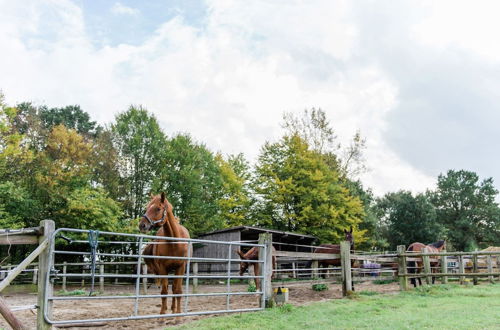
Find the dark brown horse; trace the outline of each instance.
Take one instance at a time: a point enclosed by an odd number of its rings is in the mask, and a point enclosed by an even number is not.
[[[341,250],[340,244],[322,244],[315,249],[313,253],[339,254]],[[331,259],[319,260],[318,264],[319,268],[326,268],[320,271],[322,277],[325,278],[326,276],[326,269],[330,266],[336,267],[341,266],[341,258]],[[354,252],[354,246],[353,229],[351,225],[349,232],[344,229],[345,241],[350,242],[350,248],[351,252]],[[312,262],[311,260],[307,265],[306,268],[311,268]],[[354,263],[354,259],[351,259],[351,268]]]
[[[160,236],[184,238],[190,238],[189,233],[187,229],[179,224],[179,220],[174,217],[173,213],[172,206],[165,197],[165,193],[163,191],[161,195],[151,196],[151,200],[146,207],[146,211],[140,221],[139,226],[140,231],[144,233],[156,227],[161,227],[155,236]],[[177,242],[158,239],[153,242],[156,243],[146,246],[144,254],[159,256],[169,256],[188,257],[188,243],[184,242]],[[178,276],[185,275],[186,260],[146,258],[146,263],[153,271],[156,275],[167,275],[172,271]],[[182,278],[175,278],[172,282],[172,290],[173,294],[182,294]],[[181,313],[181,297],[172,297],[172,313]],[[161,283],[162,287],[161,294],[168,294],[169,279],[161,279]],[[162,297],[162,304],[160,314],[165,314],[167,309],[167,299]]]
[[[242,260],[259,260],[259,247],[253,247],[244,254],[241,250],[237,250],[236,252]],[[240,268],[239,275],[242,276],[247,271],[248,267],[252,265],[254,268],[254,272],[255,276],[260,276],[261,272],[260,271],[261,263],[251,263],[242,261],[240,264]],[[260,278],[255,278],[256,286],[260,291],[261,289],[260,282]],[[273,254],[272,261],[273,265],[272,268],[276,270],[276,258]],[[273,245],[272,250],[275,253],[275,249]],[[272,277],[275,275],[273,271]]]
[[[417,242],[413,243],[408,247],[407,252],[423,252],[424,247],[425,249],[426,247],[429,253],[437,253],[441,251],[446,248],[446,242],[443,240],[438,241],[438,242],[427,245]],[[408,269],[408,273],[414,273],[416,274],[421,272],[423,266],[423,262],[422,258],[418,257],[420,259],[417,261],[411,261],[407,263]],[[431,272],[437,272],[437,268],[440,264],[440,258],[430,259]],[[417,283],[416,278],[411,278],[410,280],[414,287],[417,287]],[[423,285],[420,276],[418,278],[419,285]],[[432,277],[432,285],[435,281],[435,277]]]

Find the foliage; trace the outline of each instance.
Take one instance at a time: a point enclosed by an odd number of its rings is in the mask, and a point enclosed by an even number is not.
[[[328,286],[325,284],[313,284],[312,286],[312,290],[317,291],[323,291],[328,290]]]
[[[165,159],[154,187],[154,191],[165,191],[169,200],[174,207],[174,211],[181,221],[188,229],[192,236],[201,233],[224,227],[224,219],[220,216],[219,207],[219,201],[223,196],[223,180],[221,176],[221,169],[213,153],[202,144],[195,143],[190,136],[185,134],[179,134],[166,142],[163,151]]]
[[[149,198],[149,194],[152,189],[154,180],[158,178],[165,163],[164,149],[166,142],[166,137],[160,128],[156,118],[144,108],[131,106],[126,112],[117,115],[116,122],[112,125],[113,141],[118,154],[118,164],[121,180],[124,190],[123,202],[127,215],[131,218],[136,218],[143,213],[143,209]]]
[[[257,288],[255,284],[254,283],[250,283],[247,288],[247,292],[256,292],[257,290]]]
[[[445,175],[441,174],[438,178],[437,188],[435,192],[431,194],[432,201],[436,208],[439,221],[446,227],[448,236],[453,247],[458,250],[465,251],[469,251],[480,246],[496,245],[500,245],[500,210],[495,199],[499,192],[493,187],[493,178],[487,178],[480,182],[477,174],[471,171],[459,170],[460,171],[451,170]]]
[[[279,142],[272,144],[266,143],[261,152],[255,172],[253,186],[256,196],[256,207],[257,215],[254,215],[255,221],[262,226],[281,230],[294,231],[315,235],[323,241],[340,241],[342,237],[342,230],[352,226],[356,227],[363,215],[363,208],[359,198],[351,196],[348,190],[342,183],[337,172],[328,167],[321,155],[310,149],[305,141],[300,136],[284,136]],[[363,241],[363,236],[357,236],[358,241]]]
[[[427,244],[435,242],[443,238],[444,232],[443,227],[436,221],[436,210],[424,194],[418,194],[414,197],[411,192],[405,191],[401,191],[394,193],[389,193],[377,201],[377,206],[379,209],[381,219],[387,226],[386,238],[390,245],[394,250],[397,245],[409,245],[414,242],[421,242]]]

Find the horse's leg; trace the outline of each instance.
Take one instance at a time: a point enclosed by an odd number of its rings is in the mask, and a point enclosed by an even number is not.
[[[168,294],[168,279],[163,278],[162,280],[161,278],[161,284],[162,288],[161,290],[161,294],[164,295]],[[167,309],[167,299],[166,297],[162,297],[161,300],[162,300],[162,304],[160,314],[165,314]],[[168,275],[163,273],[160,275]]]
[[[173,279],[173,294],[181,294],[183,293],[182,288],[183,279],[181,278],[177,278]],[[172,302],[172,313],[181,313],[181,305],[182,297],[173,297]],[[175,275],[180,276],[184,275],[185,271],[184,266],[183,266],[176,268]]]
[[[258,263],[254,263],[253,265],[254,269],[254,275],[256,276],[260,276],[260,265]],[[255,278],[256,287],[260,292],[261,290],[261,285],[260,287],[261,281],[261,279],[259,278]]]

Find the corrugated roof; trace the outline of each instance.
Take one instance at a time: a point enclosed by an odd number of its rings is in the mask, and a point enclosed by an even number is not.
[[[295,236],[304,237],[312,239],[316,239],[316,237],[311,235],[297,233],[281,231],[272,229],[263,228],[248,226],[237,226],[235,227],[227,228],[207,233],[200,234],[199,237],[203,236],[226,232],[233,231],[252,230],[258,232],[268,232],[283,235]]]

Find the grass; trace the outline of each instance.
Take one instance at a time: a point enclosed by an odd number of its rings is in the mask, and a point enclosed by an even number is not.
[[[204,319],[181,326],[180,329],[331,329],[484,329],[500,329],[500,285],[461,286],[453,285],[445,285],[425,286],[411,291],[387,295],[372,293],[368,291],[362,291],[358,293],[351,299],[339,299],[298,307],[287,304],[281,307],[253,313],[248,313]]]

